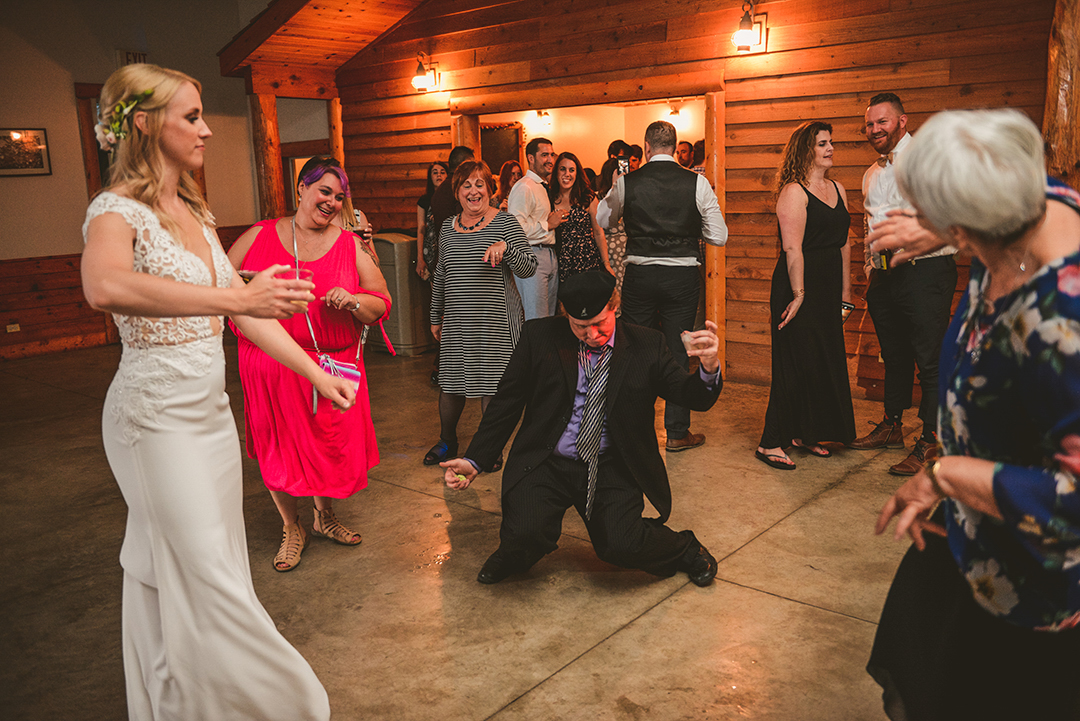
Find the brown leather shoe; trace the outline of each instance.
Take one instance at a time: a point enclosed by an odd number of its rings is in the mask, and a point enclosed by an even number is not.
[[[921,439],[916,442],[914,449],[905,460],[891,467],[889,471],[892,475],[913,476],[927,464],[937,459],[938,455],[937,444]]]
[[[902,424],[898,423],[894,424],[884,421],[875,425],[874,430],[864,437],[858,438],[848,443],[847,447],[858,450],[868,450],[882,448],[904,448],[904,441]]]
[[[666,442],[666,450],[670,452],[677,452],[702,446],[705,441],[705,434],[699,434],[689,433],[684,438],[675,440],[669,438]]]

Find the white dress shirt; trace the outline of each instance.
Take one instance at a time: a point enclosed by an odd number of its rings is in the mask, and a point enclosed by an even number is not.
[[[547,191],[544,187],[542,179],[530,169],[525,174],[521,180],[513,186],[508,197],[507,211],[516,217],[524,232],[529,245],[552,245],[556,242],[554,230],[548,228],[548,217],[551,211],[551,206]]]
[[[876,162],[868,168],[863,177],[862,187],[867,224],[867,230],[873,229],[876,225],[885,219],[889,210],[900,209],[914,212],[914,208],[902,195],[897,184],[895,174],[895,162],[908,146],[912,136],[906,132],[892,151],[893,158],[883,166]],[[952,246],[946,246],[940,249],[914,259],[917,260],[956,253],[957,249]]]
[[[699,173],[695,191],[696,205],[701,218],[701,236],[709,245],[724,246],[729,234],[715,194],[707,179]],[[611,190],[598,206],[597,219],[600,226],[606,228],[613,227],[622,216],[625,193],[624,176],[620,176]],[[699,264],[696,257],[657,257],[628,255],[625,260],[626,264],[647,265],[694,266]],[[677,162],[672,155],[664,154],[656,154],[651,157],[649,162]]]

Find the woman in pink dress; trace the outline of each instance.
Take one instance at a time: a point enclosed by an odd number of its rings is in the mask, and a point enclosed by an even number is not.
[[[246,445],[249,456],[258,460],[264,481],[284,522],[283,539],[273,565],[278,572],[293,570],[308,539],[299,519],[297,497],[314,497],[313,533],[344,545],[359,545],[362,536],[339,523],[333,511],[332,500],[347,498],[367,485],[367,471],[379,462],[365,378],[361,376],[355,405],[347,412],[336,411],[329,402],[319,401],[314,413],[311,383],[289,372],[239,333],[239,371],[245,394]],[[298,209],[294,217],[262,221],[244,233],[230,249],[228,258],[239,271],[258,271],[278,263],[312,271],[317,301],[309,304],[305,312],[280,321],[292,338],[316,360],[323,353],[339,363],[352,364],[363,374],[361,339],[364,324],[380,323],[389,313],[391,303],[386,284],[369,247],[358,237],[333,223],[350,191],[347,176],[334,158],[314,157],[302,168],[297,188]]]

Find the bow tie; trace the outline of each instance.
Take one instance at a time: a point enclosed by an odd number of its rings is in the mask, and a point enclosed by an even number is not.
[[[888,164],[893,162],[894,155],[893,151],[885,155],[880,156],[876,161],[879,166],[883,168]]]

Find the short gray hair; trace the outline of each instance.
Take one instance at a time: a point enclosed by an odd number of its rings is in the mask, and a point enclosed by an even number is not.
[[[654,154],[665,149],[674,151],[677,143],[677,134],[674,125],[665,121],[655,121],[647,127],[644,138]]]
[[[1033,122],[1021,112],[1011,109],[947,111],[936,114],[921,127],[897,161],[896,176],[901,192],[924,216],[935,229],[942,232],[953,226],[963,228],[981,240],[1006,244],[1016,240],[1044,215],[1046,205],[1045,196],[1046,175],[1042,137]]]

